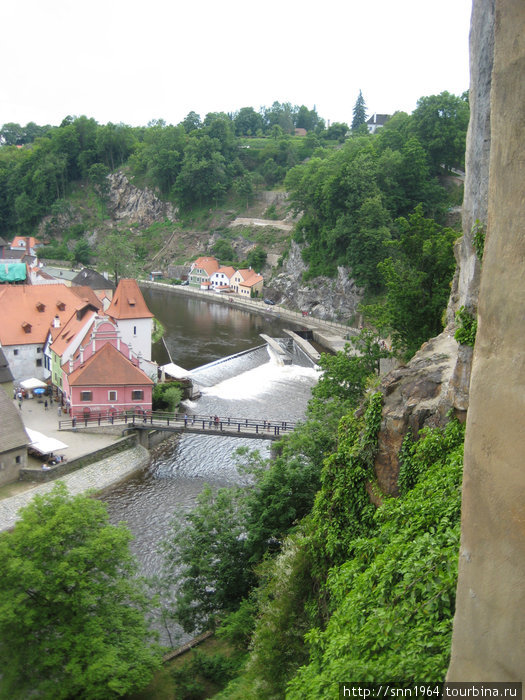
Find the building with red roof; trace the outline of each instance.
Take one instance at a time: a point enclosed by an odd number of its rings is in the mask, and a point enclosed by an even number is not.
[[[203,289],[209,289],[211,285],[211,277],[219,268],[219,264],[215,257],[201,256],[191,266],[189,276],[188,278],[190,286],[194,286]]]
[[[89,308],[96,310],[101,309],[101,304],[92,290],[86,287],[68,288],[63,283],[44,285],[7,285],[0,287],[0,342],[14,378],[15,383],[31,377],[43,380],[50,376],[50,365],[46,361],[44,350],[50,331],[64,326],[73,316],[82,315]]]
[[[153,315],[149,310],[136,280],[132,279],[121,279],[113,296],[111,303],[106,311],[107,316],[115,321],[122,335],[123,341],[132,347],[134,354],[143,356],[147,361],[151,360],[151,341],[153,326]]]
[[[72,418],[94,417],[100,414],[104,416],[128,410],[139,412],[151,411],[153,382],[145,373],[110,342],[106,342],[102,347],[85,359],[81,353],[64,365],[63,392]]]

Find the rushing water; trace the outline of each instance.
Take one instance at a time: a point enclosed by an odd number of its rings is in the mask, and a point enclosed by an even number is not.
[[[189,413],[294,421],[303,417],[311,388],[317,380],[317,371],[300,351],[294,358],[294,365],[279,365],[266,346],[242,353],[248,348],[261,345],[260,332],[278,336],[282,334],[282,325],[273,318],[271,330],[264,323],[264,317],[250,317],[246,313],[219,306],[220,314],[202,302],[155,291],[145,295],[148,305],[167,329],[167,345],[174,362],[190,369],[212,362],[193,374],[201,387],[202,397],[185,404],[184,409]],[[178,441],[159,450],[159,454],[145,471],[108,490],[104,495],[112,522],[125,521],[134,535],[132,548],[138,559],[143,574],[149,576],[160,572],[162,562],[157,543],[165,536],[174,513],[191,510],[205,482],[214,487],[243,483],[243,477],[237,471],[234,453],[238,447],[246,446],[268,456],[270,443],[266,441],[222,436],[183,434]],[[239,353],[223,362],[214,361]]]

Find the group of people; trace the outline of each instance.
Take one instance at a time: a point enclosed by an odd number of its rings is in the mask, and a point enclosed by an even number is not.
[[[50,470],[51,467],[66,461],[66,457],[63,455],[55,455],[52,453],[48,456],[48,460],[42,464],[42,470]]]

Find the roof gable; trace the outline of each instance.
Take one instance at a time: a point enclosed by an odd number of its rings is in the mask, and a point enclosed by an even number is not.
[[[92,386],[153,385],[153,381],[141,370],[137,367],[112,345],[108,342],[79,367],[69,374],[68,380],[69,386]],[[64,366],[66,373],[68,369]]]
[[[153,314],[149,310],[144,299],[137,282],[133,279],[121,279],[118,285],[112,300],[106,312],[108,316],[119,320],[152,318]]]
[[[97,310],[103,306],[91,289],[83,287],[77,287],[74,291],[62,283],[41,285],[11,285],[0,288],[0,302],[2,310],[2,322],[0,326],[0,344],[6,346],[36,344],[44,344],[51,326],[62,327],[77,312],[90,306]]]

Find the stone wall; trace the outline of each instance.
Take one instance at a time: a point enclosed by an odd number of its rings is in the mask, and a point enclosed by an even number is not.
[[[136,434],[132,434],[121,439],[111,445],[106,446],[83,456],[54,466],[47,470],[27,468],[20,469],[18,479],[22,481],[29,481],[44,482],[53,480],[111,456],[132,448],[136,446],[137,442],[137,438]]]
[[[490,24],[494,29],[494,58],[491,93],[491,137],[488,200],[487,231],[479,297],[479,323],[473,359],[465,448],[461,540],[457,602],[448,681],[522,681],[525,668],[525,433],[523,427],[525,408],[525,354],[523,350],[523,315],[525,307],[525,284],[523,273],[525,238],[523,234],[525,165],[525,121],[523,115],[525,100],[525,4],[519,0],[474,0],[472,66],[481,52],[490,50]]]

